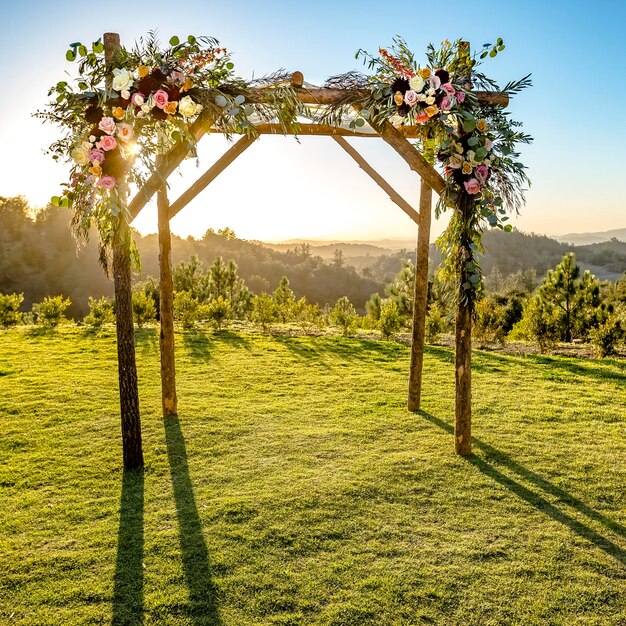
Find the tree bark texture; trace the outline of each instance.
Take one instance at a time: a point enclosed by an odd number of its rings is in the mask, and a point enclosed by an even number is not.
[[[135,352],[135,345],[131,281],[130,252],[130,228],[122,217],[113,241],[113,268],[116,311],[116,321],[120,402],[124,467],[128,469],[141,468],[144,463],[143,459],[137,374]]]
[[[420,192],[419,225],[416,255],[412,337],[407,406],[409,411],[416,411],[420,409],[425,338],[425,325],[427,310],[428,284],[428,271],[432,202],[432,189],[422,178]]]
[[[171,262],[171,236],[169,218],[169,205],[165,182],[158,193],[157,200],[158,212],[159,250],[160,284],[160,341],[162,404],[163,417],[177,414],[177,396],[176,387],[175,354],[173,299],[173,282]]]

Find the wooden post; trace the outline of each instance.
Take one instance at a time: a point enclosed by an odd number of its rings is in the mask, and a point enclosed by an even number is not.
[[[472,404],[471,369],[473,294],[468,294],[463,285],[470,283],[470,273],[467,268],[467,263],[472,256],[470,229],[471,228],[473,199],[462,190],[456,210],[459,214],[461,238],[459,245],[457,263],[457,298],[455,320],[455,450],[458,455],[467,456],[472,453],[471,430]],[[467,77],[466,88],[471,89],[471,85],[470,42],[461,42],[462,58],[467,68]]]
[[[409,374],[407,407],[409,411],[417,411],[420,407],[425,336],[425,325],[427,310],[429,249],[432,205],[432,188],[421,178],[419,213],[420,217],[418,233],[415,270],[415,283],[410,369]]]
[[[471,220],[472,197],[462,192],[457,210],[462,224],[462,240],[459,247],[457,262],[457,276],[458,284],[455,323],[455,451],[463,457],[472,454],[471,435],[472,398],[471,379],[471,355],[472,343],[471,338],[472,324],[473,296],[467,293],[463,287],[469,280],[470,273],[467,269],[466,264],[471,257],[470,239],[466,231]]]
[[[135,352],[135,344],[132,299],[130,252],[131,237],[130,228],[123,210],[118,218],[118,224],[113,236],[113,270],[116,313],[116,322],[120,403],[124,467],[130,469],[143,467],[143,459],[137,374]],[[120,46],[119,34],[114,33],[104,33],[105,58],[109,61]],[[118,185],[120,204],[126,204],[128,197],[128,191],[125,181],[119,180]]]
[[[164,417],[177,414],[177,403],[175,361],[175,349],[173,303],[173,282],[171,262],[171,235],[169,217],[169,205],[165,181],[157,194],[159,249],[160,284],[160,349],[161,369],[162,409]]]

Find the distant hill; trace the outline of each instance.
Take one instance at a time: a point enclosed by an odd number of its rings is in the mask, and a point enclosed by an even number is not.
[[[620,241],[626,242],[626,228],[620,228],[607,231],[583,233],[571,233],[553,237],[558,241],[578,245],[582,245],[600,243],[616,239]]]
[[[574,244],[546,236],[515,231],[508,233],[496,229],[486,231],[483,239],[485,252],[480,264],[486,275],[496,266],[505,275],[535,267],[540,278],[549,269],[555,266],[566,252],[574,252],[582,270],[588,269],[600,280],[617,280],[626,270],[626,236],[622,242],[615,236],[621,232],[626,233],[626,229],[609,231],[603,234],[603,241],[586,244]],[[400,269],[405,258],[414,260],[415,244],[412,240],[382,240],[378,241],[342,242],[337,241],[329,242],[313,241],[309,243],[310,254],[331,260],[336,249],[341,249],[345,265],[351,265],[373,280],[385,283],[390,281]],[[435,244],[431,244],[430,254],[434,268],[440,263],[440,254]],[[304,240],[294,240],[290,243],[276,244],[263,244],[271,247],[282,245],[289,249],[302,244]],[[378,244],[394,242],[395,246]]]

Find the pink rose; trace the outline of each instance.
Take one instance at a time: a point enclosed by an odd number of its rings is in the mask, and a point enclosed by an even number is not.
[[[114,134],[116,124],[114,119],[111,117],[103,117],[98,124],[98,128],[104,132],[108,134]]]
[[[457,101],[457,102],[462,103],[464,102],[466,96],[465,92],[461,91],[456,91],[455,94],[454,94]]]
[[[134,134],[133,129],[131,125],[127,123],[121,123],[117,125],[117,134],[120,140],[124,142],[127,142],[133,138]]]
[[[89,159],[91,163],[98,162],[98,163],[102,163],[105,159],[105,154],[103,150],[99,149],[91,149],[89,153]]]
[[[480,190],[481,186],[477,179],[472,178],[463,183],[466,191],[468,194],[473,195],[477,194]]]
[[[145,102],[145,97],[143,93],[137,92],[132,95],[131,99],[131,103],[137,107],[141,107]]]
[[[489,168],[485,165],[480,165],[476,167],[475,172],[476,177],[481,183],[485,183],[489,177]]]
[[[493,146],[493,143],[491,139],[487,138],[485,140],[485,147],[487,151],[491,151]]]
[[[160,109],[164,109],[168,102],[169,98],[168,94],[163,90],[157,90],[153,95],[153,100],[155,105]]]
[[[408,90],[404,95],[404,102],[410,106],[414,106],[416,104],[417,100],[417,93],[413,90]]]
[[[449,96],[455,96],[456,91],[454,87],[448,82],[441,85],[441,87],[448,95]]]
[[[439,106],[441,110],[445,111],[449,111],[452,108],[453,104],[451,100],[448,96],[445,96],[442,100]]]
[[[108,151],[115,149],[117,146],[117,142],[114,137],[108,135],[104,135],[101,139],[99,143],[99,147],[101,150]]]
[[[106,189],[111,189],[115,186],[116,182],[115,178],[109,175],[108,175],[101,177],[97,184],[100,187]]]
[[[434,75],[432,75],[429,79],[432,88],[437,89],[441,88],[441,80],[438,76]]]

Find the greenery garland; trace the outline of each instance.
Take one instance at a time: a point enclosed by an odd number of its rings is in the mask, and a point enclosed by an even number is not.
[[[483,58],[495,56],[505,48],[501,38],[494,45],[486,43],[481,52],[471,56],[467,45],[461,39],[454,42],[444,41],[439,49],[428,46],[425,67],[420,67],[403,39],[397,37],[389,50],[381,47],[376,57],[360,49],[355,58],[362,58],[372,72],[369,76],[354,72],[332,77],[325,86],[350,90],[350,95],[323,111],[319,119],[335,125],[357,110],[359,115],[349,123],[354,130],[371,121],[378,125],[389,121],[395,126],[422,125],[422,138],[416,142],[424,154],[433,153],[443,172],[446,186],[437,206],[437,216],[451,206],[455,208],[450,224],[439,241],[447,259],[446,268],[461,276],[460,298],[473,300],[482,286],[482,276],[478,260],[483,229],[487,225],[510,231],[512,227],[506,223],[510,211],[518,212],[524,200],[524,188],[530,184],[525,167],[519,160],[519,145],[532,142],[532,138],[521,130],[521,124],[512,120],[502,106],[481,103],[472,92],[472,87],[506,93],[510,96],[531,85],[529,76],[500,87],[477,69]]]
[[[93,226],[100,234],[101,258],[106,267],[107,251],[121,219],[128,220],[127,203],[129,183],[141,187],[149,175],[156,171],[156,156],[165,153],[180,141],[188,144],[192,154],[195,140],[190,131],[193,123],[198,121],[228,136],[234,133],[255,134],[255,127],[250,118],[266,122],[277,122],[291,129],[297,125],[297,115],[302,112],[302,106],[289,82],[290,74],[280,72],[247,82],[236,76],[230,54],[214,38],[189,36],[183,42],[176,36],[172,37],[167,48],[161,49],[155,34],[151,33],[129,50],[122,47],[106,61],[104,46],[99,39],[89,47],[79,43],[72,44],[66,54],[67,61],[78,63],[78,76],[72,81],[60,81],[48,93],[54,98],[38,116],[63,128],[63,137],[50,146],[49,151],[54,159],[72,161],[71,180],[65,186],[63,195],[52,198],[52,204],[69,207],[74,211],[73,224],[76,232],[86,238]],[[265,89],[263,103],[253,97],[251,89]]]
[[[175,35],[163,51],[152,32],[131,50],[120,48],[107,63],[100,40],[89,48],[79,43],[72,44],[65,57],[71,62],[78,61],[78,77],[72,82],[60,81],[48,93],[55,98],[39,116],[62,127],[65,135],[49,147],[54,159],[73,159],[71,178],[62,196],[54,197],[53,204],[68,206],[74,211],[73,226],[85,238],[94,224],[99,232],[103,262],[120,220],[127,220],[128,184],[142,185],[156,169],[155,157],[184,141],[192,151],[195,141],[190,126],[199,119],[222,134],[256,133],[251,118],[265,122],[279,122],[287,130],[296,130],[299,115],[334,125],[346,122],[355,130],[367,124],[422,125],[422,134],[417,146],[443,169],[446,186],[437,206],[437,216],[451,205],[455,212],[439,242],[447,257],[446,267],[460,276],[460,297],[473,301],[483,282],[477,256],[482,252],[481,235],[486,224],[509,231],[508,212],[518,211],[524,200],[524,187],[530,184],[524,166],[519,160],[519,145],[532,141],[500,106],[480,102],[470,88],[501,91],[511,96],[531,85],[529,75],[502,88],[477,69],[482,59],[495,56],[505,48],[502,40],[486,45],[480,54],[471,56],[462,40],[444,42],[438,50],[430,45],[426,52],[427,65],[420,67],[403,39],[397,37],[389,50],[380,47],[377,57],[360,49],[356,54],[374,71],[369,75],[352,72],[330,78],[324,86],[345,89],[345,96],[330,105],[308,108],[300,102],[284,71],[248,83],[235,75],[230,53],[213,38],[188,36],[183,42]],[[262,100],[250,91],[261,87],[266,90]]]

